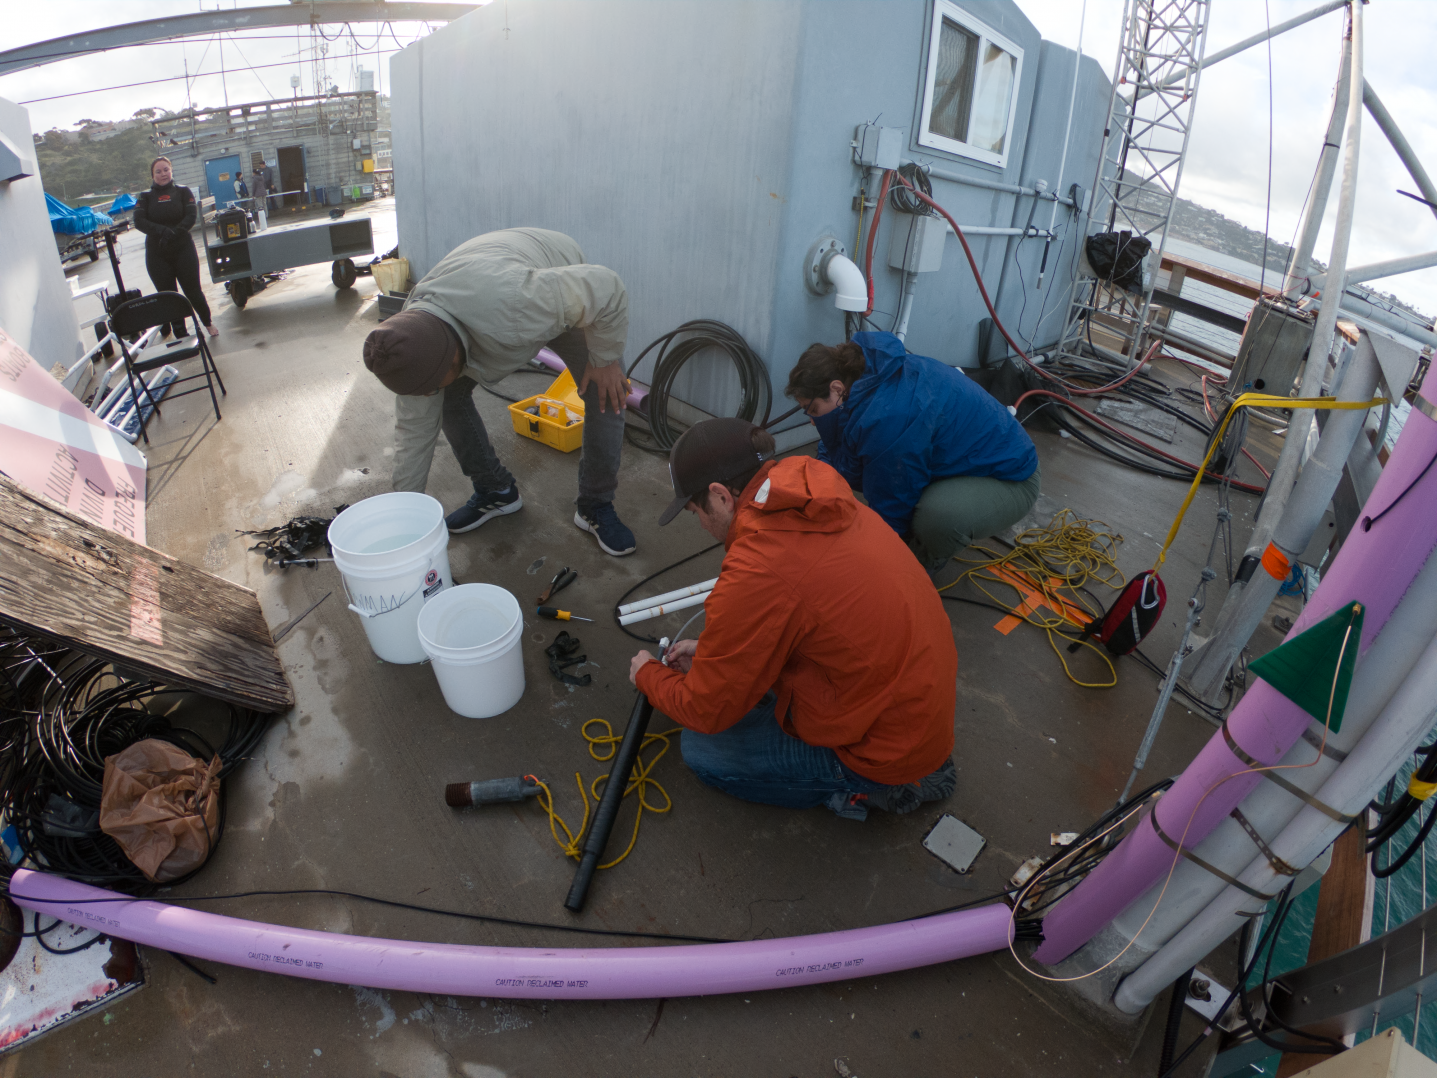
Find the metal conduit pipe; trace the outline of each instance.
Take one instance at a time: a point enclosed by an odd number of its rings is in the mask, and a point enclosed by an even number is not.
[[[1437,347],[1437,332],[1430,328],[1426,328],[1349,294],[1343,294],[1339,306],[1341,311],[1367,320],[1421,343]],[[1320,309],[1322,301],[1318,300],[1309,304],[1310,309]]]
[[[1338,78],[1334,88],[1328,124],[1315,173],[1313,191],[1304,209],[1296,242],[1289,259],[1284,292],[1290,295],[1298,294],[1297,290],[1311,273],[1311,257],[1326,209],[1340,149],[1343,128],[1348,119],[1351,88],[1352,39],[1350,35],[1344,35]]]
[[[1278,24],[1261,33],[1254,35],[1205,58],[1197,67],[1201,70],[1294,28],[1343,7],[1347,6],[1347,0],[1328,0],[1328,2],[1295,17]],[[1163,89],[1183,80],[1184,74],[1171,77],[1160,84],[1156,89]]]
[[[1267,547],[1293,489],[1313,419],[1312,409],[1294,410],[1278,461],[1274,466],[1244,558],[1259,558]],[[1361,95],[1347,92],[1344,171],[1328,273],[1339,294],[1342,290],[1356,198],[1361,116]],[[1214,699],[1232,662],[1231,657],[1223,664],[1223,655],[1235,656],[1250,636],[1250,628],[1233,649],[1235,608],[1247,590],[1247,585],[1233,582],[1216,617],[1214,634],[1196,655],[1187,677],[1192,686],[1207,685],[1207,690],[1195,689],[1204,699]],[[1336,329],[1337,305],[1329,305],[1330,309],[1319,313],[1303,374],[1299,396],[1317,396],[1326,371]],[[1342,70],[1350,87],[1362,79],[1362,2],[1352,0],[1347,58]],[[1304,239],[1310,226],[1314,238],[1323,213],[1316,211],[1302,229]],[[1302,241],[1291,265],[1305,278],[1308,272],[1305,263],[1297,261]],[[1316,206],[1318,193],[1314,191],[1312,211]]]
[[[1130,832],[1078,886],[1058,900],[1043,920],[1044,943],[1033,953],[1036,960],[1050,965],[1064,960],[1173,869],[1178,856],[1162,835],[1191,850],[1264,780],[1252,767],[1276,765],[1312,722],[1307,712],[1260,679],[1251,686],[1229,716],[1223,733],[1215,734],[1136,829]],[[1355,528],[1327,570],[1321,586],[1299,615],[1289,637],[1294,637],[1355,599],[1366,607],[1358,658],[1368,651],[1437,546],[1437,469],[1429,468],[1437,449],[1437,423],[1427,414],[1437,386],[1424,390],[1368,503],[1384,507],[1369,526]]]
[[[1341,479],[1343,467],[1357,443],[1366,420],[1366,411],[1348,410],[1331,412],[1313,455],[1305,465],[1273,530],[1270,545],[1279,549],[1286,562],[1295,561],[1310,542]],[[1286,576],[1278,580],[1267,570],[1265,559],[1232,603],[1224,603],[1216,631],[1203,648],[1189,678],[1193,690],[1205,698],[1214,698],[1222,688],[1227,672],[1269,608]],[[1382,371],[1369,337],[1363,333],[1336,396],[1343,401],[1371,400]]]
[[[1437,558],[1431,556],[1355,671],[1340,731],[1327,734],[1328,753],[1319,754],[1316,745],[1321,744],[1322,724],[1315,721],[1279,762],[1285,768],[1276,775],[1306,794],[1315,794],[1362,741],[1437,634]],[[1229,886],[1217,876],[1185,858],[1177,864],[1158,905],[1163,883],[1154,886],[1112,921],[1111,927],[1086,948],[1081,964],[1096,968],[1136,937],[1138,941],[1117,963],[1122,969],[1138,968]],[[1279,834],[1296,817],[1304,802],[1277,781],[1262,782],[1239,807],[1245,820],[1263,837]],[[1204,862],[1234,877],[1248,867],[1254,855],[1254,843],[1237,820],[1229,815],[1192,852]]]
[[[1354,284],[1427,268],[1437,265],[1437,251],[1422,253],[1351,268],[1347,271],[1346,283],[1349,287]],[[1312,276],[1305,281],[1301,294],[1310,295],[1325,288],[1327,273],[1321,273]]]
[[[1041,192],[1034,187],[1030,187],[998,181],[984,179],[935,167],[926,162],[903,159],[900,164],[915,164],[931,177],[970,186],[1007,193],[1030,196],[1053,202],[1073,208],[1078,208],[1070,198],[1051,192]],[[964,230],[966,234],[972,234],[966,226]]]
[[[1317,791],[1316,798],[1339,813],[1354,816],[1360,813],[1427,735],[1437,717],[1437,640],[1432,641],[1358,746]],[[1175,978],[1238,929],[1245,918],[1261,911],[1265,904],[1238,887],[1228,886],[1163,948],[1120,984],[1113,1000],[1120,1011],[1138,1013]],[[1304,804],[1280,835],[1269,843],[1273,855],[1292,866],[1307,866],[1342,833],[1346,825],[1315,808]],[[1285,885],[1265,856],[1258,856],[1237,878],[1241,885],[1263,894],[1275,893]]]
[[[1364,103],[1372,117],[1389,141],[1418,187],[1423,197],[1433,203],[1437,203],[1437,189],[1418,159],[1410,144],[1397,126],[1390,114],[1365,79],[1362,83]],[[1437,208],[1432,208],[1432,212],[1437,216]]]

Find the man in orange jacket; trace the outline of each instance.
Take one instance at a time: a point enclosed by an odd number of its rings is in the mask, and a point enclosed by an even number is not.
[[[676,496],[659,520],[666,525],[685,507],[727,548],[718,581],[707,601],[705,627],[699,639],[677,641],[661,663],[645,650],[632,659],[630,678],[659,710],[685,727],[681,742],[684,760],[704,782],[746,800],[798,809],[826,804],[842,817],[864,819],[870,806],[901,814],[949,795],[957,782],[953,761],[957,658],[950,623],[927,575],[895,532],[876,513],[857,502],[845,480],[830,466],[803,455],[775,462],[773,436],[742,419],[713,419],[695,424],[676,442],[669,462]]]

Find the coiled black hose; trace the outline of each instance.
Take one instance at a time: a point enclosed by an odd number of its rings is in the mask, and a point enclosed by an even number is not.
[[[658,347],[647,404],[647,419],[650,433],[648,442],[637,439],[631,429],[628,436],[633,444],[646,450],[668,453],[678,436],[669,424],[668,405],[673,383],[685,363],[706,349],[715,348],[727,354],[733,362],[739,376],[741,396],[737,417],[763,425],[767,424],[772,401],[772,383],[766,364],[735,329],[717,320],[700,319],[687,322],[649,343],[625,372],[630,375],[651,351]]]

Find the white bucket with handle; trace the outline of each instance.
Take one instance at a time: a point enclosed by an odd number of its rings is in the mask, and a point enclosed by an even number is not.
[[[517,599],[505,589],[491,584],[467,584],[454,587],[424,606],[418,622],[419,639],[430,660],[447,705],[459,715],[472,718],[494,717],[513,707],[523,695],[525,684],[521,643],[523,616]]]
[[[448,533],[442,505],[431,496],[410,492],[396,492],[370,497],[347,508],[329,525],[328,539],[349,600],[349,609],[361,617],[370,646],[379,658],[398,665],[422,662],[427,656],[419,640],[417,625],[420,612],[427,601],[453,585],[447,554]]]

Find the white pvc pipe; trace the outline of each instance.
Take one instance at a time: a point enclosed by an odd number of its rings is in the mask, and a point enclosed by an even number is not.
[[[904,295],[900,307],[898,322],[894,330],[894,335],[901,341],[905,340],[914,299],[918,277],[917,273],[909,273],[905,282]]]
[[[658,617],[666,614],[704,604],[709,596],[709,592],[697,594],[669,603],[635,611],[619,617],[620,625],[628,625]]]
[[[825,279],[836,288],[835,304],[838,309],[848,311],[865,311],[868,307],[867,283],[861,271],[853,261],[845,256],[834,253],[822,263],[822,271]]]
[[[709,591],[717,584],[718,576],[691,586],[677,589],[646,599],[622,605],[618,608],[618,613],[622,615],[664,604],[670,601]]]
[[[1437,557],[1429,557],[1390,619],[1356,667],[1340,731],[1328,734],[1328,747],[1339,753],[1351,754],[1376,723],[1384,707],[1417,664],[1429,641],[1437,635]],[[1161,880],[1111,922],[1112,934],[1088,955],[1099,966],[1136,936],[1138,941],[1119,962],[1121,967],[1134,968],[1169,940],[1219,895],[1226,885],[1217,877],[1184,858],[1178,862],[1165,886]],[[1279,834],[1296,816],[1303,802],[1270,780],[1259,785],[1239,806],[1242,814],[1261,836]],[[1228,816],[1192,852],[1203,861],[1234,877],[1252,860],[1254,844],[1236,820]],[[1308,794],[1318,790],[1338,768],[1338,761],[1300,738],[1279,763],[1284,769],[1276,773]],[[1320,723],[1309,728],[1321,736]]]
[[[1360,814],[1428,733],[1437,717],[1437,640],[1433,640],[1367,735],[1315,795],[1324,803],[1348,815]],[[1120,984],[1113,1001],[1126,1013],[1138,1013],[1184,970],[1189,968],[1240,927],[1244,919],[1264,906],[1238,887],[1228,887],[1155,955]],[[1307,866],[1345,830],[1345,825],[1306,804],[1270,846],[1274,855],[1293,867]],[[1262,893],[1274,893],[1285,885],[1264,856],[1258,856],[1237,878],[1241,883]]]
[[[1087,0],[1083,0],[1080,16],[1074,71],[1070,92],[1070,99],[1063,144],[1055,185],[1058,190],[1062,188],[1069,148],[1072,123],[1082,58],[1082,43],[1085,24]],[[1051,235],[1055,226],[1058,203],[1055,199],[1051,209],[1048,230]]]

